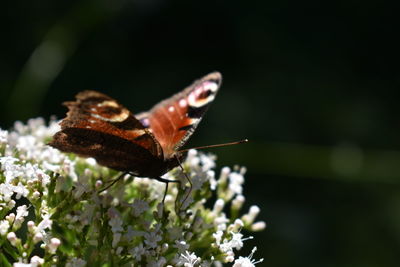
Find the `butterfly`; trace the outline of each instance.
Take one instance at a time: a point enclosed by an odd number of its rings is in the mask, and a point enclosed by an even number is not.
[[[149,111],[135,115],[125,107],[114,99],[102,93],[95,91],[82,91],[76,95],[76,100],[63,103],[68,109],[67,116],[60,122],[61,130],[56,133],[49,145],[64,152],[71,152],[84,157],[92,157],[101,165],[139,177],[146,177],[169,183],[170,181],[160,177],[170,170],[178,166],[184,157],[184,153],[180,151],[193,133],[210,105],[214,100],[223,80],[220,72],[213,72],[195,81],[184,90],[158,103]]]

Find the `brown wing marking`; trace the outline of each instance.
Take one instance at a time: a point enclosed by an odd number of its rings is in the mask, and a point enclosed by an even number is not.
[[[90,130],[92,132],[99,132],[121,138],[133,143],[147,150],[152,154],[163,159],[163,153],[161,147],[151,132],[147,129],[134,117],[130,111],[111,97],[95,91],[84,91],[76,95],[76,101],[66,102],[64,103],[69,109],[67,116],[60,124],[62,132],[66,133],[66,129],[74,128]]]

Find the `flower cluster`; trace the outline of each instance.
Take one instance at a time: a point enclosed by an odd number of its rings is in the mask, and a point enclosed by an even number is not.
[[[236,267],[250,267],[260,262],[252,259],[255,247],[249,257],[238,256],[237,252],[251,236],[244,237],[245,231],[259,231],[265,228],[265,222],[255,221],[260,209],[253,205],[247,214],[239,215],[245,199],[242,193],[245,168],[223,168],[218,176],[215,172],[215,156],[190,150],[182,166],[192,182],[191,188],[179,167],[166,174],[163,178],[182,182],[170,184],[164,201],[165,184],[152,179],[131,177],[127,175],[110,186],[121,173],[98,165],[93,158],[84,159],[72,154],[66,154],[46,145],[59,127],[53,120],[47,127],[43,119],[30,119],[27,124],[16,122],[13,131],[0,130],[0,266],[46,266],[55,265],[78,266],[95,266],[107,263],[118,266],[208,266],[229,263]]]

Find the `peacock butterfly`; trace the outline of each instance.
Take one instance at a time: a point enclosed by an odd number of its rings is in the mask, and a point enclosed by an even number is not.
[[[60,122],[61,130],[55,134],[49,145],[65,152],[72,152],[84,157],[94,157],[98,163],[104,166],[140,177],[147,177],[168,182],[170,181],[160,178],[165,173],[178,166],[183,158],[183,153],[179,151],[194,131],[213,100],[221,84],[222,78],[220,72],[213,72],[196,81],[191,85],[182,91],[154,106],[150,111],[134,115],[126,108],[111,97],[95,91],[82,91],[76,95],[76,100],[63,103],[68,108],[67,117]]]

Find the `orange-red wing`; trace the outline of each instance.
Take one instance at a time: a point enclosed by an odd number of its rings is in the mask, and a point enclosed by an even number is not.
[[[165,158],[172,157],[175,152],[185,144],[194,131],[213,100],[221,84],[222,79],[221,74],[217,72],[213,72],[196,81],[181,92],[161,102],[152,108],[148,113],[144,113],[137,116],[145,127],[149,127],[150,130],[160,144],[163,150]]]

